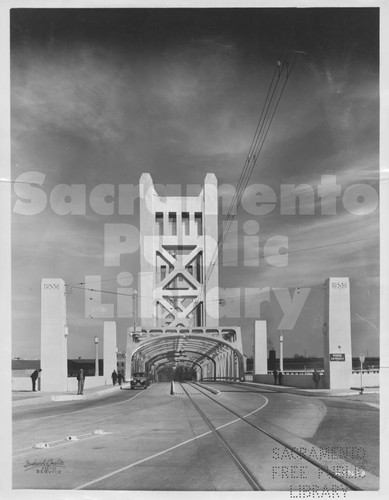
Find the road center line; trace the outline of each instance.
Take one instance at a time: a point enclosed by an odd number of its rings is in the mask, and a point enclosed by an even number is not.
[[[216,428],[216,430],[218,430],[225,427],[230,425],[244,418],[246,418],[259,411],[267,405],[269,401],[268,400],[265,396],[261,395],[266,401],[265,402],[262,406],[251,412],[250,412],[247,414],[228,423],[222,425]]]

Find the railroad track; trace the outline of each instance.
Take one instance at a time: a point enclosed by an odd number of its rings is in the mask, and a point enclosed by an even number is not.
[[[292,456],[297,455],[299,458],[299,465],[306,464],[310,471],[314,470],[319,477],[328,475],[332,482],[330,488],[323,486],[328,490],[332,488],[341,491],[351,490],[356,491],[362,491],[363,489],[344,478],[326,466],[302,451],[297,449],[275,435],[249,420],[230,407],[211,396],[208,392],[197,385],[189,383],[180,384],[183,390],[199,414],[232,459],[253,490],[269,490],[259,476],[258,472],[254,471],[252,466],[242,457],[242,453],[232,446],[228,439],[223,432],[223,426],[217,427],[213,424],[211,419],[207,415],[207,410],[203,409],[206,405],[200,403],[192,396],[195,394],[205,396],[201,400],[202,402],[210,400],[216,405],[222,408],[228,413],[233,415],[252,429],[264,436],[266,441],[270,440],[271,443],[281,445],[284,449],[289,451]]]

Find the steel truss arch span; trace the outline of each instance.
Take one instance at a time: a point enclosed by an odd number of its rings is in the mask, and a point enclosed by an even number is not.
[[[162,359],[168,356],[179,357],[180,353],[190,353],[188,360],[190,363],[195,361],[204,365],[210,362],[212,363],[213,373],[210,378],[217,379],[226,379],[226,378],[243,380],[244,376],[243,354],[226,341],[220,338],[216,339],[199,335],[178,335],[167,335],[142,342],[131,352],[131,371],[145,371],[146,365],[150,365],[150,361],[159,357]]]
[[[162,360],[166,359],[167,360],[160,364],[176,363],[180,363],[178,364],[187,363],[201,367],[201,378],[202,380],[203,366],[200,361],[205,358],[209,359],[213,366],[214,380],[216,377],[216,361],[211,357],[207,355],[203,354],[197,360],[189,359],[183,359],[183,355],[176,351],[169,351],[171,352],[162,353],[158,354],[151,358],[146,361],[146,371],[150,372],[155,364]],[[186,350],[185,353],[199,354],[195,351]],[[174,358],[173,360],[170,358]]]

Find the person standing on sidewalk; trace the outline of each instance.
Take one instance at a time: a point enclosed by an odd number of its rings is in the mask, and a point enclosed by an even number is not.
[[[116,384],[118,376],[116,370],[114,370],[111,375],[112,380],[114,387]]]
[[[32,391],[35,392],[36,392],[36,382],[39,376],[42,369],[38,369],[40,370],[36,370],[31,374],[32,386]]]
[[[283,381],[283,373],[280,371],[278,374],[278,381],[279,385],[282,385]]]
[[[83,369],[80,369],[79,373],[77,374],[78,386],[78,395],[83,395],[83,393],[85,377]]]
[[[316,371],[318,370],[314,369],[313,376],[313,380],[315,385],[315,389],[318,389],[320,381],[320,374]]]
[[[277,369],[274,369],[273,372],[274,381],[274,385],[277,385],[277,381],[278,375]]]

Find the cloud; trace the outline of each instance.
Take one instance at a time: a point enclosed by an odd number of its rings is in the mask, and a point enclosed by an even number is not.
[[[360,270],[369,266],[373,274],[378,275],[378,239],[363,241],[366,237],[364,233],[362,240],[358,242],[360,231],[354,231],[357,242],[352,242],[353,236],[344,232],[345,226],[342,231],[341,226],[324,232],[319,223],[308,236],[305,229],[301,232],[297,230],[289,240],[288,268],[277,269],[268,267],[261,275],[262,282],[279,283],[283,286],[294,286],[320,282],[331,276],[360,276]]]
[[[93,217],[83,216],[62,216],[54,215],[48,210],[43,214],[36,216],[22,216],[14,215],[13,220],[12,239],[15,257],[23,259],[50,258],[54,253],[61,254],[71,259],[81,257],[87,257],[91,259],[102,259],[102,238],[103,222],[91,224]]]
[[[132,92],[128,88],[128,82],[131,82],[131,73],[121,70],[110,59],[106,53],[96,58],[96,54],[91,54],[89,47],[80,47],[77,51],[59,58],[48,58],[38,57],[24,72],[15,70],[12,85],[13,130],[14,138],[23,133],[42,130],[60,132],[70,131],[74,134],[92,141],[110,141],[115,142],[124,139],[127,133],[124,108],[138,108],[136,101],[131,99]]]
[[[290,18],[281,24],[265,14],[259,25],[263,29],[243,31],[249,20],[243,16],[236,25],[229,12],[206,28],[182,29],[178,23],[154,24],[158,15],[139,27],[131,23],[131,16],[121,20],[110,11],[113,18],[88,17],[88,21],[77,18],[74,41],[68,29],[58,31],[56,40],[47,39],[41,21],[27,32],[45,42],[23,38],[29,50],[15,43],[12,54],[12,141],[15,175],[26,170],[40,170],[48,175],[43,189],[49,190],[57,183],[84,183],[88,187],[102,183],[137,183],[142,172],[150,172],[156,183],[202,184],[206,171],[215,172],[220,183],[235,182],[241,173],[274,69],[274,59],[281,46],[280,26],[290,25]],[[378,153],[378,79],[361,55],[350,60],[349,49],[361,37],[367,36],[363,30],[354,35],[343,30],[343,21],[330,17],[335,37],[318,38],[314,17],[309,27],[310,53],[294,67],[250,182],[271,185],[276,195],[275,210],[263,217],[241,212],[236,217],[240,230],[226,242],[225,248],[238,255],[236,266],[220,269],[221,284],[230,287],[277,287],[311,286],[335,274],[348,275],[359,291],[356,303],[362,315],[372,320],[366,309],[368,304],[374,315],[377,298],[369,302],[365,300],[368,289],[374,295],[378,277],[378,212],[361,217],[347,213],[339,197],[335,216],[321,216],[321,207],[328,208],[332,202],[318,199],[317,188],[324,174],[334,174],[343,191],[352,184],[365,182],[377,189]],[[115,215],[105,218],[91,213],[87,206],[86,215],[59,217],[48,208],[37,217],[13,217],[13,289],[15,296],[27,296],[29,287],[37,298],[42,276],[62,276],[69,284],[84,281],[86,275],[102,275],[112,291],[117,287],[116,275],[124,269],[130,269],[136,276],[139,265],[137,254],[123,256],[119,266],[104,267],[104,222],[136,223],[137,214],[126,218]],[[281,184],[308,184],[315,192],[314,207],[310,198],[303,199],[295,215],[284,215],[282,205],[286,199],[280,188]],[[263,257],[264,243],[275,234],[289,239],[288,266],[274,267]],[[29,316],[36,341],[39,333],[39,319],[33,315],[35,305],[26,300],[25,317],[16,317],[15,331],[22,335]],[[243,250],[243,223],[252,219],[260,224],[259,240]],[[83,316],[83,291],[74,291],[68,298],[69,316]],[[76,325],[87,338],[94,329],[81,318]],[[259,265],[245,266],[250,258],[259,259]],[[314,215],[301,215],[306,208],[314,208]],[[332,45],[342,47],[329,57]],[[65,28],[68,18],[56,25]],[[80,333],[78,343],[86,342]]]

